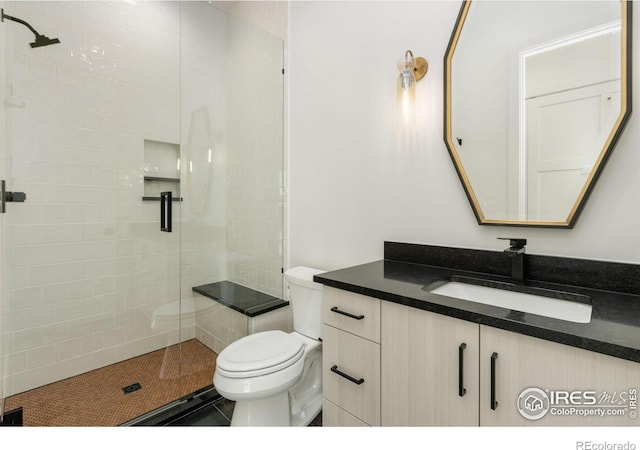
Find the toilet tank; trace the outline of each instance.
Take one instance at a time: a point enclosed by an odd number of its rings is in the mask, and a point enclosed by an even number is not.
[[[285,276],[290,294],[290,302],[292,306],[293,314],[293,327],[295,331],[313,339],[318,339],[322,337],[322,284],[313,281],[313,276],[325,272],[322,270],[299,266],[290,269],[285,272]]]

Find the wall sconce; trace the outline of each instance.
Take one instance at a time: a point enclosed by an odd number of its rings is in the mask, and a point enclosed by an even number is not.
[[[412,125],[415,121],[415,88],[416,82],[420,80],[426,75],[428,68],[428,63],[423,57],[414,57],[411,51],[407,50],[403,59],[399,60],[398,64],[398,68],[400,72],[397,83],[397,93],[401,116],[401,120],[404,126]]]

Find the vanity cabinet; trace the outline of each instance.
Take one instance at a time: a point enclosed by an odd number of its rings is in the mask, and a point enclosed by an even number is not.
[[[328,287],[324,287],[323,293],[323,426],[331,426],[380,425],[380,300]]]
[[[329,426],[383,425],[389,426],[639,426],[637,393],[640,388],[640,364],[630,361],[434,313],[325,286],[323,294],[323,391],[324,395],[323,424]],[[548,411],[536,420],[523,417],[517,402],[536,401],[529,388],[536,388],[549,399],[537,409],[534,403],[532,411]],[[605,411],[588,416],[583,415],[586,410]],[[611,411],[623,411],[624,415],[612,415]],[[562,408],[565,414],[553,414]]]
[[[382,362],[381,369],[382,426],[477,426],[479,422],[478,412],[479,392],[479,325],[458,319],[389,302],[383,302],[381,331],[382,351]]]

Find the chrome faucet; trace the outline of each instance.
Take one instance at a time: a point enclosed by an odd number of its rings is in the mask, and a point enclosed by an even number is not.
[[[510,241],[510,247],[503,251],[511,258],[512,262],[511,279],[516,282],[524,282],[524,260],[525,246],[527,243],[526,239],[518,238],[497,238],[497,239]]]

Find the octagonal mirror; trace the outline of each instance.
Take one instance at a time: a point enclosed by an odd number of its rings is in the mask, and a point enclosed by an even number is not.
[[[575,223],[631,113],[631,1],[463,1],[445,57],[445,142],[479,224],[572,228]]]

